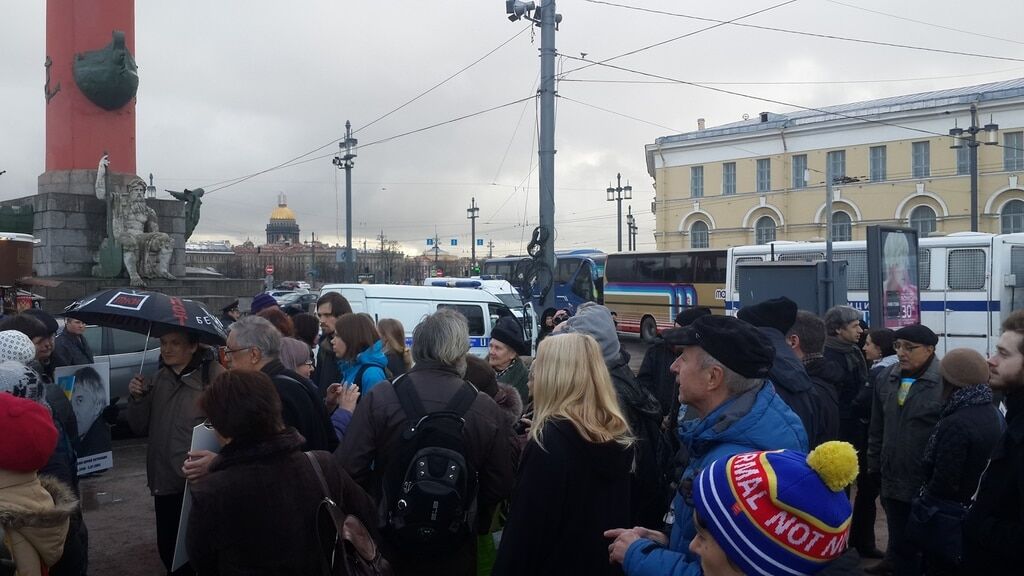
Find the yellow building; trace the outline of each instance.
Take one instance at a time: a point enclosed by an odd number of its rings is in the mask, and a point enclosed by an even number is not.
[[[660,138],[646,147],[648,172],[655,180],[656,241],[659,250],[699,247],[725,247],[781,240],[820,240],[826,237],[825,184],[828,177],[846,177],[846,182],[834,185],[833,240],[864,239],[867,224],[913,226],[923,235],[971,230],[969,144],[953,149],[950,128],[971,126],[971,105],[976,107],[979,127],[995,123],[995,145],[988,145],[989,132],[978,132],[978,230],[982,232],[1024,232],[1024,78],[996,83],[875,100],[783,114],[766,112],[741,122],[703,129],[701,119],[698,131]]]

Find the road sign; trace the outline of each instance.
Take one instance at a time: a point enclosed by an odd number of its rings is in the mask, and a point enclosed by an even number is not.
[[[273,275],[274,271],[274,266],[271,264],[267,264],[265,268],[265,274],[268,275]]]
[[[435,271],[435,277],[443,277],[444,275],[443,269],[439,268],[438,267]]]
[[[427,246],[431,246],[434,244],[434,240],[432,238],[428,238],[427,240],[426,238],[426,244]]]
[[[479,246],[483,246],[484,244],[484,239],[480,238],[476,239],[476,245]]]
[[[458,244],[458,240],[453,238],[452,240],[451,238],[450,245],[453,246],[457,246]]]

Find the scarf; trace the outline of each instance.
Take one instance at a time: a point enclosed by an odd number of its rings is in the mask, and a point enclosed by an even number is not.
[[[944,418],[962,408],[976,405],[991,404],[993,400],[993,394],[991,388],[985,384],[956,389],[943,406],[939,420],[928,441],[925,451],[925,461],[934,462],[934,457],[937,446],[937,433],[939,426]]]

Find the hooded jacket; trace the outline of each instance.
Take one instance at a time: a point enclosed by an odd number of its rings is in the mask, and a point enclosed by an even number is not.
[[[690,485],[702,469],[721,458],[749,451],[784,449],[807,451],[807,437],[800,420],[775,391],[773,386],[766,384],[731,398],[712,411],[704,418],[686,422],[681,426],[680,441],[688,452],[689,459],[680,481],[681,486]],[[682,494],[677,493],[673,502],[674,520],[668,548],[663,547],[650,539],[638,539],[627,550],[624,565],[625,573],[630,576],[696,576],[702,573],[699,557],[688,550],[689,544],[696,534],[692,506],[687,504]]]
[[[387,380],[385,369],[388,364],[388,359],[383,350],[382,341],[378,340],[375,344],[357,355],[354,361],[339,359],[336,363],[342,382],[359,384],[361,397],[369,392],[372,387],[378,383]],[[331,422],[338,439],[343,438],[351,421],[352,413],[339,407],[330,415]],[[365,365],[363,373],[360,377],[359,372]],[[355,382],[358,377],[359,382]]]
[[[15,472],[0,469],[0,521],[4,534],[4,542],[10,550],[19,576],[37,576],[43,573],[43,566],[52,566],[61,558],[71,515],[78,509],[78,503],[69,487],[51,477],[38,477],[35,472]]]
[[[584,439],[573,424],[566,420],[550,420],[543,426],[542,446],[531,440],[523,454],[517,485],[512,497],[511,507],[492,574],[496,576],[585,574],[589,575],[616,574],[619,568],[607,562],[607,543],[603,531],[627,525],[630,521],[629,487],[632,458],[631,449],[614,442],[592,443]]]
[[[282,404],[282,420],[285,425],[296,429],[305,441],[302,450],[316,450],[331,451],[338,446],[338,439],[331,425],[322,397],[318,395],[312,383],[294,372],[287,369],[278,359],[266,363],[260,370],[271,378]]]

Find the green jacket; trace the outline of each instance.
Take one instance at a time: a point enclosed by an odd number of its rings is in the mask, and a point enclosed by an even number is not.
[[[898,404],[897,398],[901,376],[900,364],[895,364],[880,375],[876,387],[871,416],[868,444],[868,471],[881,473],[881,496],[909,503],[917,495],[926,480],[923,461],[927,442],[939,419],[943,405],[939,358],[933,357],[924,372],[914,381],[901,408]]]
[[[529,372],[521,358],[517,357],[506,370],[497,376],[497,382],[510,385],[518,391],[522,399],[524,407],[528,402],[530,396],[528,386]]]

